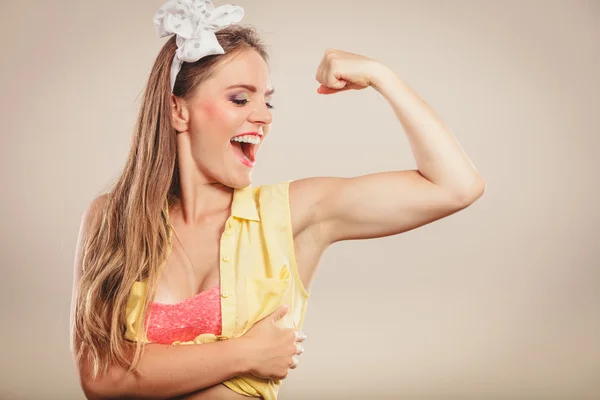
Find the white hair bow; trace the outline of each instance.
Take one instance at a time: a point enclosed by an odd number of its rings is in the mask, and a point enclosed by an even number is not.
[[[242,7],[231,5],[225,5],[215,8],[210,0],[168,0],[157,12],[154,17],[154,23],[159,37],[165,37],[173,34],[177,34],[176,43],[178,48],[172,63],[170,76],[171,80],[171,91],[173,90],[176,78],[183,62],[194,62],[206,56],[216,54],[225,54],[216,37],[215,32],[241,20],[245,14]]]

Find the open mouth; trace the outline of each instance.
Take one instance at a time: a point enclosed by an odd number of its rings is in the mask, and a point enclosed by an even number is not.
[[[255,162],[256,150],[256,146],[260,143],[260,139],[258,136],[252,137],[246,136],[231,138],[231,144],[234,152],[243,163],[248,166],[253,166]]]

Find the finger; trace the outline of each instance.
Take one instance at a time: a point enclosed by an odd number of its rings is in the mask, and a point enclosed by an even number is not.
[[[324,85],[329,88],[331,89],[335,89],[339,90],[345,88],[348,82],[346,80],[337,78],[333,72],[329,71],[328,71]]]
[[[307,338],[305,334],[299,331],[295,331],[296,339],[297,342],[304,342],[306,339]]]
[[[325,60],[322,60],[317,69],[316,73],[315,78],[320,84],[324,84],[326,83],[327,73],[327,69]]]
[[[292,356],[292,361],[290,367],[288,368],[292,369],[296,369],[298,365],[298,359],[294,356],[293,358]]]
[[[335,76],[339,74],[334,73],[333,61],[329,59],[325,56],[323,60],[319,66],[317,70],[316,79],[320,84],[326,87],[333,89],[342,89],[346,86],[347,82],[343,78]]]
[[[299,355],[303,354],[304,350],[304,347],[299,344],[296,344],[296,347],[297,349],[295,354],[298,355]]]

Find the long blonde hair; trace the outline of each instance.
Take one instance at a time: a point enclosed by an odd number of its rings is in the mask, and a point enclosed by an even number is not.
[[[115,364],[134,371],[142,351],[142,344],[137,341],[133,357],[130,350],[132,346],[124,337],[126,304],[132,285],[138,280],[146,280],[148,290],[142,317],[151,301],[163,266],[168,255],[169,241],[168,217],[165,212],[166,202],[172,203],[179,199],[180,193],[176,145],[176,133],[171,123],[170,66],[176,50],[176,39],[174,35],[163,46],[156,59],[147,82],[133,135],[130,151],[122,174],[107,195],[99,222],[90,228],[83,246],[83,275],[78,283],[72,333],[73,350],[78,363],[84,357],[91,357],[93,378],[106,371],[110,365]],[[186,98],[192,96],[199,84],[208,78],[223,60],[234,53],[248,49],[256,50],[268,62],[267,51],[254,28],[237,25],[215,32],[226,54],[205,57],[194,63],[183,63],[173,90],[175,97]]]

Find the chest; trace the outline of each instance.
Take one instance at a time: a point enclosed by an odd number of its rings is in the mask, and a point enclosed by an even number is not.
[[[172,247],[167,259],[163,272],[160,278],[155,296],[155,301],[170,304],[177,303],[201,293],[216,288],[220,283],[220,260],[222,236],[225,224],[224,219],[209,220],[193,229],[180,225],[179,229],[175,226],[171,237]]]

